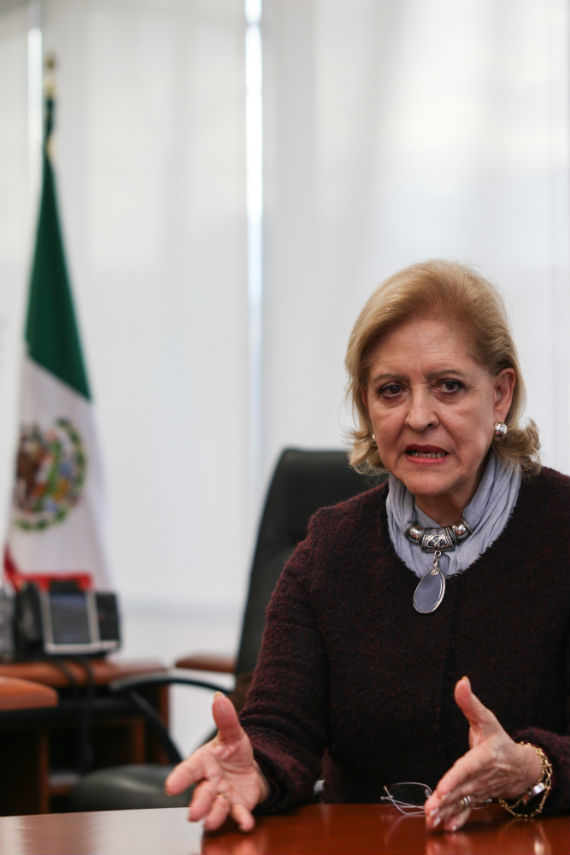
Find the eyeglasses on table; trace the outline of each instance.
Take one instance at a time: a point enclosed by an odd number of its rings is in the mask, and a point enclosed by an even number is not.
[[[383,787],[383,792],[379,797],[379,801],[384,802],[388,802],[398,809],[402,814],[409,815],[424,815],[423,805],[432,793],[432,788],[422,782],[399,782]],[[472,806],[472,809],[477,809],[491,803],[493,799],[489,799],[480,804]]]
[[[399,782],[383,787],[383,792],[379,797],[379,801],[384,802],[388,802],[398,809],[401,813],[409,815],[419,815],[424,813],[423,806],[428,797],[432,794],[432,789],[427,785],[420,782]]]

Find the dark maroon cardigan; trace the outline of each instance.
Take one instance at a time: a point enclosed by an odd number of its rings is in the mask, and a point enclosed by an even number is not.
[[[468,749],[468,726],[453,699],[453,685],[463,675],[469,675],[474,690],[513,737],[543,746],[554,766],[554,786],[547,803],[549,813],[570,808],[570,736],[568,693],[569,653],[570,478],[544,467],[540,474],[523,482],[515,510],[501,536],[469,569],[448,579],[444,602],[434,614],[417,614],[411,603],[417,577],[397,558],[389,538],[385,508],[386,484],[340,504],[320,511],[313,518],[308,535],[287,564],[272,598],[259,665],[241,718],[273,793],[260,809],[276,811],[310,799],[314,782],[324,771],[326,802],[376,802],[384,784],[409,780],[435,785],[446,770]]]

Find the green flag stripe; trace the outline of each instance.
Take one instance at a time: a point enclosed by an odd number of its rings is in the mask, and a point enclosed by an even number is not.
[[[87,398],[91,397],[79,336],[67,268],[57,206],[57,197],[54,172],[48,155],[47,146],[52,125],[53,102],[48,98],[46,117],[46,137],[44,142],[42,191],[31,277],[25,335],[29,356],[40,365]]]

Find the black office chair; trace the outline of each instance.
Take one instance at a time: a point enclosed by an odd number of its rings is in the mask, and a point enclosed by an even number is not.
[[[339,502],[373,486],[374,481],[355,472],[348,464],[346,454],[341,451],[311,451],[289,448],[282,452],[275,468],[267,494],[259,528],[253,560],[238,652],[233,668],[235,683],[231,691],[208,680],[201,680],[185,672],[184,668],[229,671],[231,666],[217,666],[209,657],[189,657],[177,662],[177,670],[121,680],[109,686],[112,691],[126,693],[154,731],[171,764],[179,762],[182,758],[154,710],[137,690],[149,684],[184,684],[229,694],[238,710],[242,706],[259,653],[265,621],[266,608],[282,568],[297,544],[306,536],[308,520],[318,508]],[[72,810],[104,810],[188,805],[190,790],[177,797],[165,796],[164,783],[172,765],[142,764],[99,769],[85,775],[68,797],[68,807]]]

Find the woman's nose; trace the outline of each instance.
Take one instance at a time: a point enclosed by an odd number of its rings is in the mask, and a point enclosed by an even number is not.
[[[408,411],[406,417],[406,423],[412,430],[420,432],[437,424],[438,420],[435,404],[432,396],[426,391],[411,392],[408,401]]]

